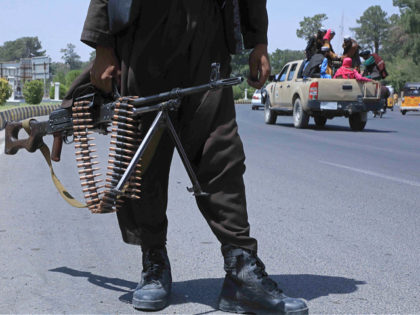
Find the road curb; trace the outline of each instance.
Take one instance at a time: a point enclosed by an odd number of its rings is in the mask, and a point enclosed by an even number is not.
[[[5,128],[7,122],[18,121],[37,116],[41,116],[48,115],[54,110],[60,107],[60,104],[44,104],[46,105],[31,106],[27,106],[15,108],[0,112],[0,130]]]

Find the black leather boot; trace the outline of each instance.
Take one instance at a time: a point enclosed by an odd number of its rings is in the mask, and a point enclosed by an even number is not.
[[[132,304],[134,308],[142,310],[155,311],[165,308],[169,304],[172,280],[169,260],[167,255],[166,248],[160,248],[156,249],[147,249],[143,250],[143,255],[142,259],[143,265],[143,269],[140,282],[139,283],[133,294]]]
[[[225,261],[225,266],[226,275],[219,301],[219,309],[226,312],[240,313],[271,314],[283,314],[304,315],[308,314],[308,307],[303,299],[292,298],[288,297],[278,288],[277,283],[268,277],[264,265],[257,255],[241,248],[236,248],[229,245],[222,246],[222,251]]]

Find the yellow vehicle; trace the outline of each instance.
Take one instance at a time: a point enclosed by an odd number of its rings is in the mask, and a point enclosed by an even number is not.
[[[407,82],[404,86],[402,93],[402,97],[400,109],[402,115],[405,115],[407,111],[420,111],[420,82]]]
[[[393,96],[394,92],[394,88],[391,86],[387,86],[388,89],[390,93],[390,95],[387,99],[387,108],[391,110],[392,112],[395,104],[396,106],[395,100]]]

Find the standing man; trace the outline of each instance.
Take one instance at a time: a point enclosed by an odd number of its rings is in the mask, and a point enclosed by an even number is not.
[[[364,66],[363,76],[375,80],[379,81],[386,78],[388,74],[386,70],[385,63],[381,57],[377,53],[373,53],[369,50],[365,50],[360,52],[360,56],[365,60],[363,64]],[[383,103],[383,107],[382,111],[386,113],[387,105],[387,100],[390,95],[390,92],[386,86],[382,84],[381,89],[381,99]]]
[[[327,53],[328,61],[328,65],[326,70],[326,74],[330,75],[331,77],[334,75],[333,71],[332,62],[335,60],[339,59],[333,48],[331,44],[331,42],[335,35],[335,31],[328,29],[326,33],[323,38],[323,47],[328,48],[329,52]]]
[[[249,60],[250,71],[249,84],[258,89],[262,87],[270,72],[267,48],[267,24],[266,0],[137,0],[91,0],[81,39],[85,43],[96,49],[96,59],[91,70],[91,82],[97,87],[107,92],[111,91],[111,83],[113,78],[120,82],[122,95],[146,96],[174,89],[208,83],[213,62],[220,62],[222,78],[230,77],[230,53],[238,52],[242,33],[245,48],[252,49]],[[271,313],[290,314],[307,314],[308,309],[304,301],[285,296],[265,271],[265,267],[257,255],[257,241],[251,237],[247,214],[243,174],[245,170],[243,145],[237,131],[232,89],[224,89],[184,98],[174,120],[183,145],[194,168],[201,186],[210,196],[196,198],[198,206],[221,245],[226,275],[219,301],[219,309],[230,312],[258,312],[265,310]],[[142,195],[140,200],[125,200],[125,205],[117,214],[124,242],[141,246],[143,267],[141,280],[133,295],[133,306],[138,309],[155,311],[166,307],[170,301],[171,283],[171,271],[166,249],[167,219],[166,214],[169,170],[174,148],[168,134],[164,133],[158,145],[151,163],[142,175]],[[156,114],[148,114],[143,117],[142,128],[147,128]]]
[[[360,48],[356,40],[353,39],[349,36],[345,36],[342,47],[343,47],[343,54],[341,58],[342,58],[343,62],[345,58],[351,58],[352,60],[352,67],[358,71],[360,74],[360,63],[361,65],[359,53]]]

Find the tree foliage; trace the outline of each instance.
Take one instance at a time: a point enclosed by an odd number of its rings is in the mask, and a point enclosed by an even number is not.
[[[312,17],[304,17],[303,21],[299,22],[300,28],[296,30],[296,33],[297,37],[307,40],[319,30],[323,26],[323,22],[328,19],[326,15],[327,14],[317,14]]]
[[[290,61],[303,59],[305,58],[304,53],[303,51],[291,50],[288,49],[284,50],[277,49],[272,53],[270,54],[271,70],[271,74],[275,74],[279,73],[285,64]]]
[[[387,17],[387,13],[381,9],[380,5],[372,6],[365,10],[362,16],[355,21],[361,26],[349,29],[354,32],[360,44],[365,46],[373,50],[378,53],[380,48],[383,43],[384,39],[387,35],[388,30],[390,25],[389,19]]]
[[[0,46],[0,61],[11,61],[18,60],[21,58],[28,58],[37,56],[41,56],[45,55],[46,50],[41,50],[42,48],[41,43],[37,37],[23,37],[17,39],[13,41],[8,41],[4,42],[3,46]]]
[[[78,69],[80,70],[72,70],[67,73],[65,77],[65,85],[68,87],[70,87],[73,82],[82,72],[82,70]]]
[[[12,89],[7,80],[3,78],[0,78],[0,105],[2,105],[9,99],[12,94]]]
[[[69,65],[71,71],[72,70],[79,69],[81,66],[81,61],[80,56],[76,53],[75,49],[76,47],[73,43],[68,43],[66,47],[62,49],[59,51],[63,54],[62,58],[67,65]]]
[[[271,65],[271,73],[274,74],[280,72],[282,68],[287,62],[295,60],[304,59],[304,55],[303,51],[289,50],[288,49],[284,50],[276,49],[273,53],[269,54],[270,61]],[[232,75],[245,77],[246,79],[249,75],[249,67],[248,63],[250,51],[245,51],[240,54],[232,56],[231,64],[232,70]],[[248,92],[248,98],[252,97],[253,92],[254,93],[255,89],[251,87],[247,84],[246,80],[241,84],[233,87],[234,99],[243,99],[245,94],[245,88]]]
[[[407,39],[405,47],[408,54],[412,56],[415,63],[418,64],[420,61],[420,57],[419,53],[420,49],[420,2],[416,0],[394,0],[393,2],[394,6],[398,6],[401,12],[400,27],[405,31],[407,35]]]
[[[44,86],[42,81],[38,80],[33,80],[31,81],[27,81],[24,86],[23,89],[23,94],[25,101],[29,104],[37,104],[41,103],[44,92]]]

